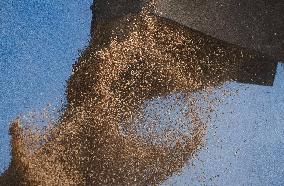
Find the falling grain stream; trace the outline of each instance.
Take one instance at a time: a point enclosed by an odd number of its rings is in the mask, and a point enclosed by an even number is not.
[[[199,92],[209,95],[213,88],[219,86],[228,81],[254,81],[261,84],[271,84],[273,80],[266,78],[274,74],[275,67],[270,58],[254,51],[245,49],[214,38],[165,18],[155,15],[150,11],[155,5],[151,1],[139,8],[126,10],[130,13],[112,20],[104,21],[103,16],[94,16],[92,24],[92,39],[73,67],[72,73],[67,83],[66,93],[67,103],[59,120],[51,124],[49,128],[39,134],[29,125],[19,118],[12,124],[10,132],[12,136],[12,161],[10,167],[1,178],[3,183],[14,185],[158,185],[185,166],[204,144],[207,122],[201,118],[214,111],[214,103],[207,100],[205,96],[198,97],[204,101],[202,109],[192,94]],[[183,110],[182,117],[185,122],[179,123],[170,119],[162,119],[167,113],[154,116],[146,112],[148,103],[156,99],[172,99],[174,105],[182,104],[187,108]],[[252,68],[244,68],[251,65],[258,71],[251,72]],[[101,1],[92,8],[97,11]]]

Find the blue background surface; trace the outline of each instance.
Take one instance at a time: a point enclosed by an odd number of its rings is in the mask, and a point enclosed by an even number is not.
[[[64,95],[65,83],[70,74],[72,66],[79,54],[78,50],[82,50],[87,44],[89,36],[91,17],[90,6],[93,0],[71,0],[67,1],[61,0],[47,0],[43,1],[39,0],[1,0],[0,3],[0,153],[0,173],[7,167],[10,160],[9,149],[9,141],[8,130],[9,122],[21,113],[26,113],[31,110],[36,109],[40,109],[50,102],[59,102]]]
[[[59,102],[60,98],[64,96],[65,82],[70,74],[72,65],[78,56],[78,51],[84,48],[88,42],[91,18],[90,6],[93,0],[71,0],[67,1],[59,0],[23,0],[19,1],[3,0],[0,3],[0,173],[7,167],[10,160],[9,150],[10,151],[8,131],[9,122],[21,113],[25,113],[34,109],[40,109],[50,102]],[[284,91],[284,65],[278,65],[276,80],[274,87],[267,87],[232,83],[224,85],[223,89],[239,89],[240,94],[226,97],[227,104],[218,107],[216,120],[209,125],[206,146],[199,154],[198,158],[192,160],[195,166],[188,165],[181,174],[174,176],[164,184],[174,183],[178,185],[199,185],[203,183],[210,185],[284,185]]]

